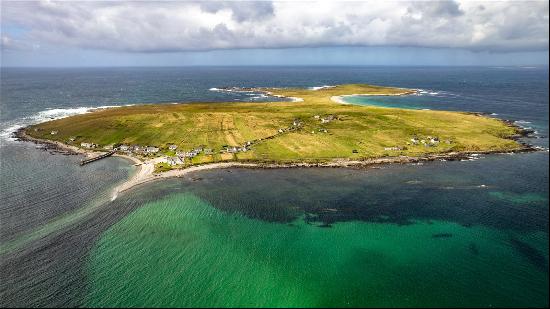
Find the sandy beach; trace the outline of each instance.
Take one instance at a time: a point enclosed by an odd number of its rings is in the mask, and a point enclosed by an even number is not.
[[[179,177],[192,172],[211,169],[235,167],[258,167],[258,164],[248,163],[230,162],[216,163],[194,166],[182,169],[176,169],[158,174],[154,174],[154,167],[157,162],[155,162],[162,158],[157,158],[143,162],[135,158],[128,156],[122,156],[142,164],[138,165],[138,170],[130,179],[114,189],[112,200],[116,199],[119,193],[123,192],[141,184],[161,179]]]
[[[409,90],[408,90],[401,93],[389,94],[353,94],[336,96],[332,96],[330,99],[334,102],[341,104],[351,104],[347,102],[345,100],[346,97],[357,96],[396,96],[409,95],[414,94],[418,92],[418,90],[413,89]]]
[[[138,159],[124,155],[115,155],[127,158],[138,164],[138,171],[128,180],[114,189],[112,200],[116,199],[119,193],[126,191],[138,185],[157,180],[179,177],[194,172],[213,169],[234,168],[259,168],[264,169],[289,168],[366,168],[378,165],[391,164],[420,164],[431,161],[476,160],[480,154],[507,154],[512,153],[537,151],[541,149],[526,146],[525,148],[508,151],[455,152],[443,154],[438,154],[415,157],[402,156],[396,157],[376,158],[361,160],[349,160],[343,159],[326,162],[310,163],[306,162],[284,163],[252,163],[230,162],[220,162],[193,166],[180,169],[176,169],[156,174],[154,172],[154,167],[156,163],[160,162],[163,158],[156,158],[143,162]]]
[[[116,199],[119,193],[124,192],[141,184],[157,180],[180,177],[192,172],[213,169],[237,167],[244,168],[260,168],[264,169],[277,168],[308,168],[313,167],[336,168],[364,168],[375,165],[388,164],[397,164],[418,163],[439,160],[470,160],[473,155],[539,151],[540,149],[523,143],[521,148],[508,151],[486,151],[464,152],[454,152],[413,157],[404,156],[366,159],[359,160],[336,159],[326,162],[318,162],[314,163],[308,162],[279,163],[245,162],[220,162],[193,166],[180,169],[176,169],[156,174],[154,172],[155,168],[155,164],[162,162],[164,158],[158,157],[143,161],[139,158],[123,154],[114,154],[113,156],[123,158],[134,163],[138,170],[126,181],[113,189],[112,200]],[[18,138],[36,143],[52,145],[60,150],[82,154],[88,157],[93,157],[101,154],[101,152],[81,149],[77,147],[64,144],[60,142],[40,139],[31,137],[24,133],[23,129],[15,133]],[[330,97],[334,101],[341,100],[342,96]]]

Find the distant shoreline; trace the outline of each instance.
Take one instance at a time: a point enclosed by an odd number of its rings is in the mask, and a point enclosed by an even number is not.
[[[413,89],[409,90],[408,90],[401,93],[387,94],[355,94],[343,95],[333,96],[329,99],[334,102],[341,104],[351,104],[353,103],[346,102],[345,99],[346,97],[359,96],[402,96],[406,95],[417,94],[419,90]]]

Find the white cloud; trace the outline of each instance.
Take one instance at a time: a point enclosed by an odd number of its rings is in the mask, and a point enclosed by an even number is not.
[[[458,48],[493,51],[528,51],[548,49],[548,1],[512,1],[504,2],[442,1],[420,2],[411,1],[301,2],[62,2],[45,1],[41,2],[10,2],[2,1],[2,27],[25,29],[15,40],[7,30],[2,36],[3,48],[20,45],[37,46],[51,45],[121,51],[142,52],[186,51],[242,48],[279,48],[317,46],[400,46]],[[4,45],[14,41],[26,43]]]

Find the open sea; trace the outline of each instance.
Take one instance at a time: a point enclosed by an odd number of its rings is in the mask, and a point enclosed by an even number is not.
[[[549,303],[549,223],[548,158],[549,67],[188,67],[172,68],[0,69],[0,307],[145,307],[251,307],[256,306],[279,307],[547,307]],[[366,83],[420,89],[419,95],[398,97],[347,97],[348,103],[421,109],[475,111],[514,121],[537,132],[525,141],[546,149],[535,153],[488,155],[465,161],[440,161],[416,165],[389,165],[366,169],[290,169],[256,170],[234,168],[197,172],[178,178],[141,185],[111,201],[113,188],[133,174],[136,168],[122,158],[108,158],[82,167],[78,165],[80,157],[50,153],[31,143],[15,141],[9,134],[21,126],[102,108],[147,103],[243,101],[270,101],[259,94],[215,91],[226,86],[314,87],[344,83]]]

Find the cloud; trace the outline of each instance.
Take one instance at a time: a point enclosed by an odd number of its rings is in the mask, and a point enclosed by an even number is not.
[[[445,1],[425,2],[407,1],[317,2],[246,2],[242,1],[224,2],[177,2],[173,1],[155,2],[58,2],[52,1],[30,2],[14,2],[2,1],[2,28],[19,27],[27,30],[17,40],[19,45],[36,46],[55,46],[133,52],[167,52],[227,49],[315,47],[328,46],[397,46],[443,48],[459,48],[477,51],[539,51],[548,49],[548,1],[479,2],[467,1]],[[2,33],[3,48],[9,48],[10,33]]]
[[[201,10],[206,12],[215,13],[225,9],[231,11],[232,18],[238,22],[242,22],[250,20],[259,20],[263,18],[268,18],[273,16],[274,10],[273,3],[265,1],[249,2],[244,1],[240,2],[230,1],[232,2],[212,1],[205,1],[199,3]]]

